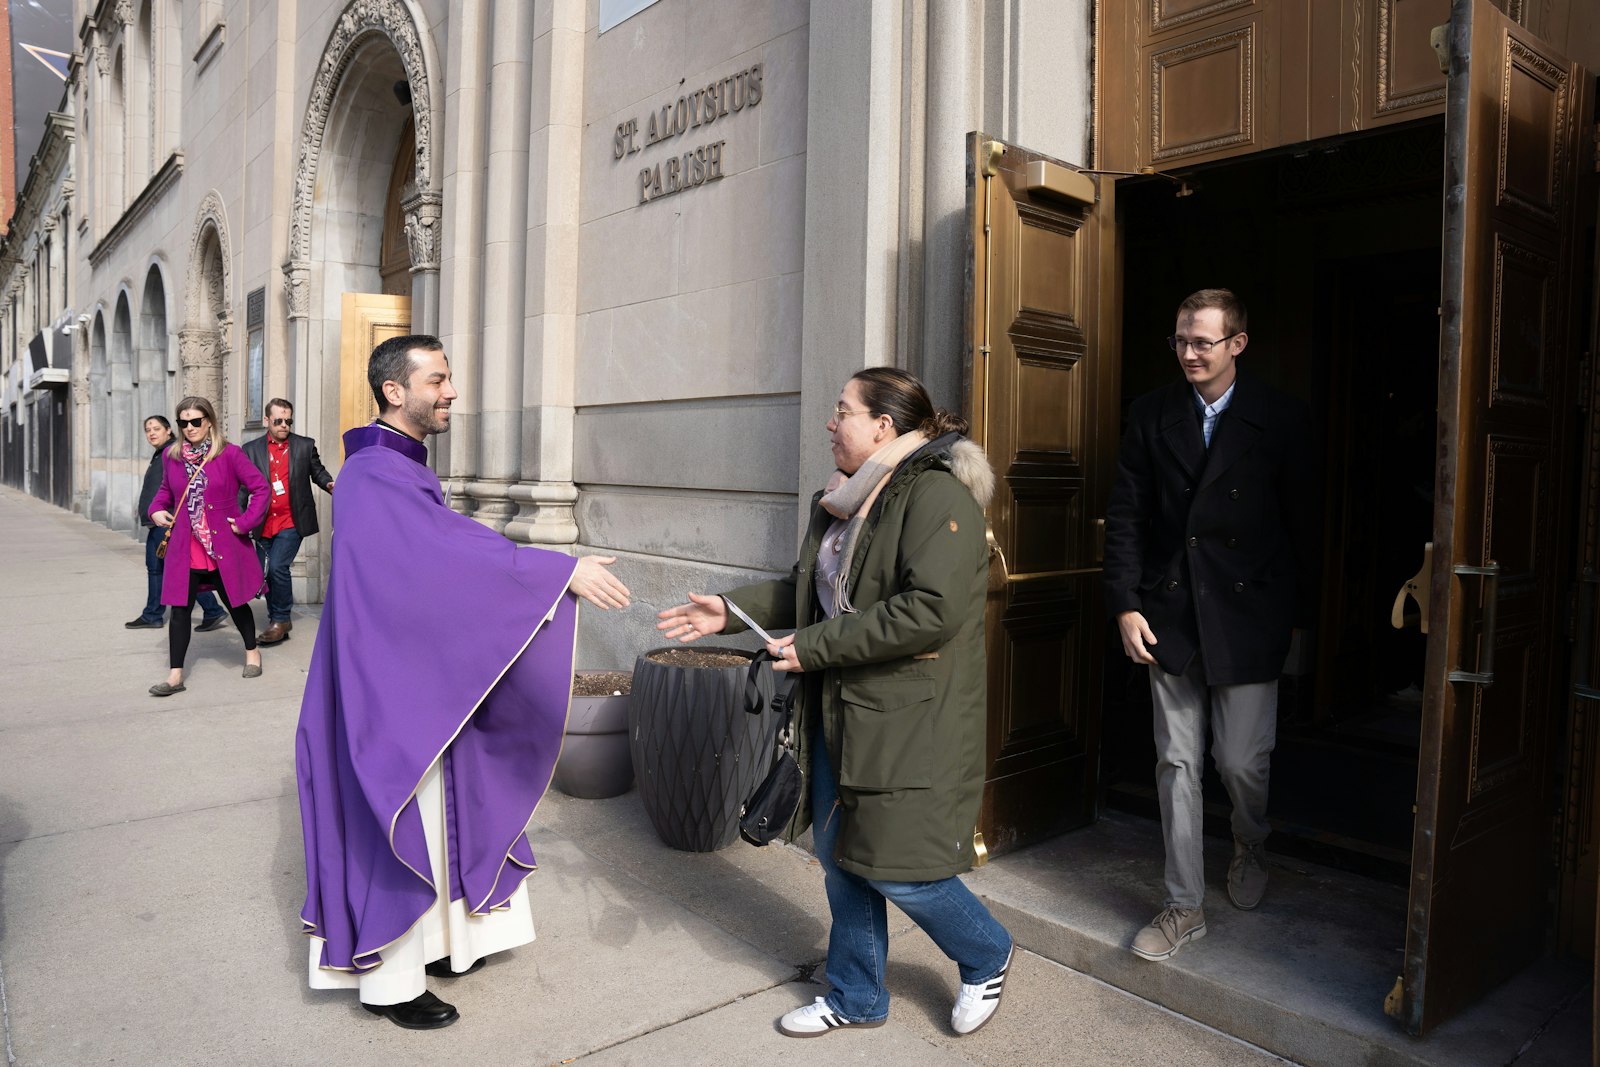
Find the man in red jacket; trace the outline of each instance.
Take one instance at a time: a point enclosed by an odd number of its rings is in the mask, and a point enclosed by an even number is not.
[[[292,433],[293,405],[283,398],[270,399],[265,410],[268,433],[243,445],[244,452],[267,479],[270,491],[270,506],[262,527],[253,532],[262,568],[266,575],[269,624],[258,639],[258,644],[269,645],[285,641],[292,629],[291,613],[293,602],[290,568],[303,540],[319,531],[311,489],[313,483],[331,494],[335,481],[322,464],[313,438]]]

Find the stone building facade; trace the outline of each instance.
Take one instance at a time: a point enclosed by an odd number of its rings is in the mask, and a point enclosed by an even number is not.
[[[0,435],[0,481],[62,507],[70,506],[73,484],[83,472],[72,468],[72,395],[85,394],[86,384],[73,361],[73,335],[80,327],[69,299],[69,264],[72,253],[75,194],[73,163],[75,124],[68,99],[63,109],[48,114],[42,126],[43,134],[0,246]]]
[[[1090,0],[849,0],[657,1],[620,20],[599,0],[352,0],[344,5],[233,0],[103,0],[80,3],[80,55],[71,80],[83,205],[74,220],[73,300],[87,318],[74,335],[84,383],[76,410],[88,441],[72,504],[96,520],[128,532],[145,452],[139,424],[191,392],[214,399],[234,441],[260,434],[261,400],[283,394],[296,403],[297,429],[319,438],[331,466],[341,431],[369,417],[360,368],[373,340],[408,329],[443,336],[460,390],[450,434],[435,441],[434,460],[455,507],[520,542],[614,554],[642,606],[626,615],[587,619],[580,658],[595,666],[624,665],[652,641],[649,606],[791,564],[801,510],[829,465],[823,425],[844,378],[863,365],[895,362],[925,375],[943,403],[959,406],[966,165],[964,135],[979,126],[1067,159],[1084,159],[1090,124]],[[302,550],[296,595],[315,602],[326,579],[327,536]]]

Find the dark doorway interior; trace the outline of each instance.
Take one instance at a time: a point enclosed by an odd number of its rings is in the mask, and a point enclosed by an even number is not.
[[[1240,367],[1309,403],[1324,460],[1318,476],[1325,486],[1324,546],[1318,628],[1285,666],[1269,813],[1276,827],[1271,849],[1401,883],[1409,876],[1425,640],[1414,603],[1405,606],[1402,629],[1390,625],[1396,593],[1421,566],[1432,526],[1443,144],[1442,122],[1430,121],[1194,170],[1188,197],[1164,180],[1135,180],[1118,189],[1124,243],[1123,406],[1178,373],[1165,343],[1179,300],[1198,287],[1226,286],[1241,294],[1250,308],[1250,343]],[[1103,775],[1110,806],[1156,817],[1149,693],[1144,670],[1131,668],[1114,639],[1108,642]],[[1207,831],[1228,839],[1228,797],[1207,767]]]

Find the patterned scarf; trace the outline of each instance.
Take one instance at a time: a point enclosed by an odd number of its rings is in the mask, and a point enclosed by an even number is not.
[[[897,467],[929,439],[919,431],[913,431],[893,438],[870,456],[853,475],[848,476],[841,485],[825,493],[820,504],[829,514],[847,522],[840,551],[840,568],[833,581],[834,603],[839,614],[857,611],[850,601],[846,590],[854,551],[873,504]],[[843,472],[836,472],[835,479]]]
[[[194,536],[211,560],[219,559],[205,515],[204,501],[207,481],[204,465],[210,446],[209,439],[198,445],[193,445],[186,441],[182,445],[181,453],[188,477],[188,489],[186,497],[186,509]]]

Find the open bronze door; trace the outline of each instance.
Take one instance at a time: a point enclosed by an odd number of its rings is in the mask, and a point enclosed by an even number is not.
[[[1094,818],[1104,632],[1101,585],[1101,518],[1114,469],[1118,439],[1118,356],[1113,187],[1047,157],[973,133],[968,142],[971,271],[967,319],[971,361],[967,394],[974,438],[985,446],[998,477],[988,515],[991,564],[987,611],[989,723],[982,833],[993,855],[1087,824]]]
[[[1551,874],[1550,735],[1552,715],[1562,706],[1562,627],[1573,501],[1568,478],[1578,354],[1573,277],[1580,164],[1590,162],[1588,75],[1483,0],[1454,0],[1449,33],[1441,333],[1432,596],[1405,961],[1397,1014],[1411,1032],[1423,1033],[1514,973],[1544,950]]]

